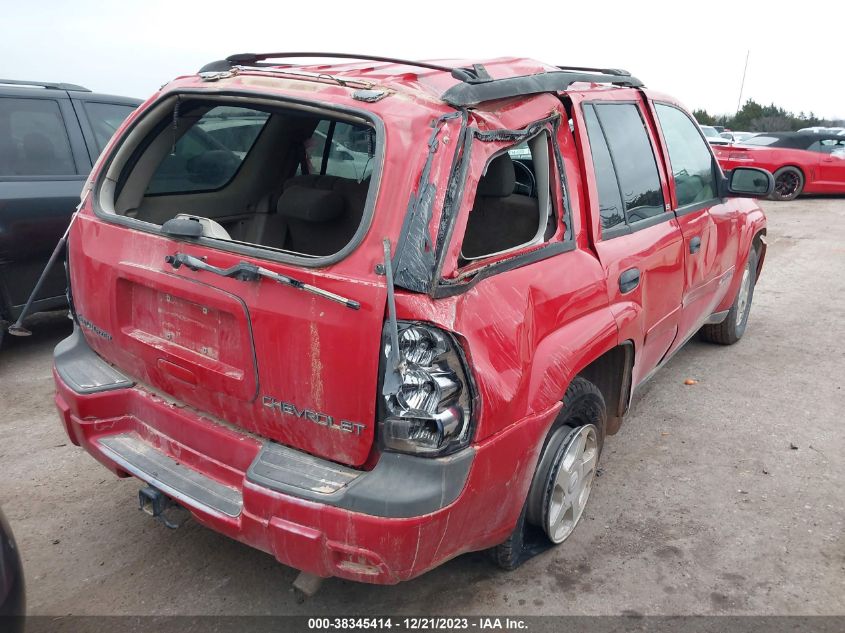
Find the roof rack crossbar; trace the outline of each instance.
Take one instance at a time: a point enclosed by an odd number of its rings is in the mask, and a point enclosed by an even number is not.
[[[0,84],[7,85],[27,86],[69,91],[87,92],[91,92],[90,90],[84,87],[74,84],[65,83],[45,82],[22,80],[0,79]]]
[[[572,84],[578,82],[609,84],[627,87],[640,87],[644,84],[636,78],[628,75],[555,71],[498,79],[483,82],[461,83],[454,85],[442,94],[441,99],[454,107],[464,107],[476,105],[483,102],[505,98],[566,90]]]

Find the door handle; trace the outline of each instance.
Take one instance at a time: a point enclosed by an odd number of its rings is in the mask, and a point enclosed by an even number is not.
[[[689,250],[691,254],[695,254],[699,251],[701,244],[701,238],[698,236],[694,236],[696,237],[691,238],[689,244]]]
[[[619,278],[619,286],[621,293],[625,294],[635,289],[639,285],[640,279],[640,270],[636,268],[631,268],[622,273]]]

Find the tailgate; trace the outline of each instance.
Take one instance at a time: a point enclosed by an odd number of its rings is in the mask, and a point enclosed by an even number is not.
[[[373,444],[380,343],[386,294],[383,278],[356,279],[248,258],[110,224],[81,213],[73,229],[70,244],[71,277],[75,309],[89,343],[99,354],[128,374],[172,399],[259,435],[337,462],[360,466],[366,459]],[[265,278],[243,281],[185,267],[175,270],[164,259],[179,252],[198,257],[222,269],[247,261],[360,302],[359,311]]]

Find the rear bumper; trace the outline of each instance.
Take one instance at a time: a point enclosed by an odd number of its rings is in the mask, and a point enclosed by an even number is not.
[[[68,437],[119,476],[136,476],[178,500],[202,524],[275,556],[280,562],[322,577],[335,576],[371,583],[390,584],[416,576],[461,553],[490,547],[504,540],[515,524],[527,492],[541,440],[558,409],[522,420],[501,433],[452,457],[435,460],[385,453],[372,471],[357,471],[273,444],[173,403],[126,379],[112,368],[110,378],[104,361],[91,352],[78,332],[58,346],[54,371],[57,388],[55,400]],[[284,474],[286,459],[296,460],[293,478]],[[81,368],[87,368],[87,379],[74,378]]]

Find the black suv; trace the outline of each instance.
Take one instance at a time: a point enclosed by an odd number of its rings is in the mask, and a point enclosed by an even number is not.
[[[0,326],[18,317],[52,251],[64,232],[79,199],[83,184],[94,162],[116,129],[142,101],[135,99],[99,94],[73,84],[32,82],[0,79]],[[33,312],[60,308],[66,304],[65,290],[66,282],[62,266],[55,266],[46,280],[33,305]]]

